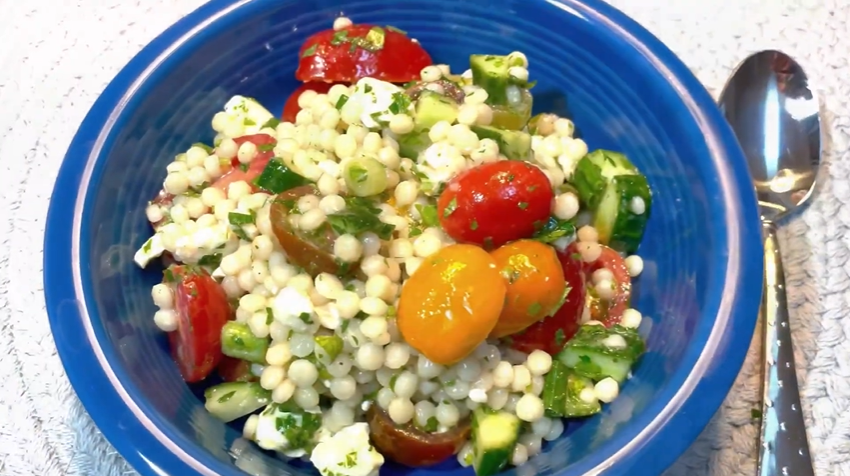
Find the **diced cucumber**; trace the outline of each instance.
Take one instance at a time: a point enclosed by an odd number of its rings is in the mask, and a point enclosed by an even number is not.
[[[342,174],[348,190],[352,195],[360,197],[366,197],[376,195],[385,191],[387,187],[387,174],[385,166],[375,158],[367,156],[353,158],[346,162]]]
[[[640,173],[623,154],[607,150],[599,149],[589,153],[577,163],[571,182],[578,191],[581,202],[590,209],[595,210],[604,192],[608,182],[614,177],[625,175],[636,175]]]
[[[414,161],[418,160],[419,154],[429,147],[432,143],[429,136],[429,129],[420,129],[398,137],[397,141],[399,145],[399,155],[402,157],[408,158]]]
[[[553,418],[560,417],[583,417],[598,413],[601,409],[601,405],[593,390],[593,383],[589,379],[579,376],[562,362],[555,360],[550,371],[546,376],[542,395],[546,416]]]
[[[596,381],[610,377],[621,383],[625,381],[631,368],[643,353],[645,349],[645,344],[635,330],[617,325],[610,328],[599,325],[583,325],[572,339],[568,341],[563,351],[557,355],[558,360],[575,371],[577,375]]]
[[[636,251],[642,239],[648,219],[652,199],[650,189],[646,179],[643,175],[622,175],[613,178],[609,181],[593,216],[593,225],[599,236],[599,242],[605,244],[618,251],[631,254]]]
[[[471,126],[471,130],[477,135],[479,139],[489,138],[497,142],[501,154],[512,160],[529,160],[531,156],[531,136],[524,132],[516,130],[507,130],[489,126],[476,126]]]
[[[470,55],[470,67],[473,77],[473,83],[487,91],[488,95],[487,103],[493,105],[500,105],[504,106],[508,104],[508,97],[507,90],[511,83],[511,79],[509,72],[511,64],[507,56],[487,55]]]
[[[528,123],[530,119],[533,105],[533,97],[530,92],[524,89],[520,89],[520,101],[506,106],[496,105],[492,106],[493,117],[490,125],[498,128],[512,130],[522,130]]]
[[[599,232],[600,243],[608,245],[618,251],[630,253],[635,252],[642,238],[649,215],[651,204],[651,192],[647,180],[623,154],[600,149],[589,153],[578,162],[571,183],[576,188],[580,200],[593,214],[593,225]]]
[[[509,463],[522,427],[520,419],[514,414],[503,411],[495,411],[484,407],[480,407],[473,411],[472,420],[472,436],[474,456],[473,465],[477,476],[490,476],[498,473]]]
[[[542,393],[545,415],[551,418],[563,417],[564,410],[566,402],[566,392],[568,376],[570,370],[561,362],[557,360],[553,360],[551,370],[545,375],[544,385]]]
[[[265,364],[265,357],[269,344],[269,339],[256,337],[251,331],[249,327],[245,324],[234,321],[229,321],[223,326],[221,334],[221,341],[222,353],[227,356],[262,364]]]
[[[271,391],[265,389],[257,382],[227,382],[208,388],[205,392],[205,408],[216,417],[225,422],[231,421],[251,413],[270,403],[271,399]]]
[[[563,409],[563,416],[568,418],[575,417],[586,417],[598,413],[601,409],[601,405],[593,389],[593,382],[589,379],[579,376],[573,371],[568,369],[566,384],[566,396]]]
[[[445,121],[451,124],[457,119],[459,108],[458,104],[451,98],[429,90],[423,90],[416,102],[415,109],[415,116],[414,120],[417,128],[422,129],[428,129],[438,122]]]
[[[255,183],[258,187],[271,193],[276,194],[304,185],[311,183],[309,180],[293,171],[286,166],[280,158],[271,158],[261,174],[255,179]]]

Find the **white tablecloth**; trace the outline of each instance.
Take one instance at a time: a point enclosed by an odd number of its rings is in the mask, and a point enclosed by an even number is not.
[[[0,475],[110,476],[135,474],[95,428],[70,387],[51,339],[42,292],[42,232],[53,182],[66,149],[80,121],[105,85],[136,52],[174,21],[201,4],[203,0],[0,0],[0,264]],[[766,48],[782,49],[802,62],[825,107],[826,165],[819,176],[820,192],[805,213],[783,225],[781,236],[800,377],[812,451],[818,476],[850,476],[850,319],[844,319],[850,296],[848,252],[850,217],[850,154],[847,147],[850,136],[850,0],[617,0],[612,2],[665,41],[716,95],[732,68],[750,52]],[[717,476],[753,474],[757,425],[750,411],[758,406],[757,351],[754,347],[733,391],[703,435],[666,476]]]

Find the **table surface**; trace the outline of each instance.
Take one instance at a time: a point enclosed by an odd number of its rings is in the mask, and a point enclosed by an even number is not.
[[[15,411],[0,411],[0,475],[32,475],[110,476],[136,474],[100,435],[75,396],[64,373],[49,331],[42,290],[42,233],[53,182],[66,149],[80,121],[105,85],[136,52],[174,21],[196,8],[204,0],[0,0],[0,171],[0,383],[0,409],[14,407]],[[736,64],[751,52],[762,49],[782,49],[801,61],[822,101],[825,131],[825,164],[819,176],[819,192],[806,212],[783,224],[779,237],[785,264],[796,355],[811,448],[818,476],[850,476],[850,320],[843,318],[850,300],[850,235],[846,234],[850,221],[850,77],[846,40],[850,35],[850,4],[845,0],[611,0],[614,4],[643,24],[676,52],[715,96]],[[751,411],[758,407],[758,345],[756,341],[728,399],[693,447],[664,476],[718,476],[754,474],[757,424]]]

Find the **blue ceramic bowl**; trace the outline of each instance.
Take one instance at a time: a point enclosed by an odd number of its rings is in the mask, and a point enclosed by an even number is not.
[[[742,156],[731,131],[703,87],[664,45],[626,16],[598,0],[360,0],[252,0],[213,0],[174,25],[138,54],[107,87],[82,124],[67,153],[52,197],[45,240],[45,291],[55,341],[74,388],[105,436],[143,475],[239,475],[241,468],[256,475],[311,474],[315,470],[288,465],[246,445],[238,430],[223,424],[205,412],[197,391],[183,383],[170,357],[166,341],[154,324],[150,288],[162,278],[158,269],[138,270],[131,256],[151,233],[143,208],[160,188],[167,162],[196,140],[211,141],[211,118],[234,93],[254,97],[276,111],[297,85],[293,77],[298,48],[307,35],[330,27],[334,18],[343,13],[358,22],[395,25],[419,39],[436,61],[464,71],[471,53],[505,54],[516,49],[527,53],[535,80],[535,107],[572,116],[590,147],[625,151],[647,175],[656,196],[648,231],[640,250],[647,266],[637,283],[634,306],[647,316],[640,331],[648,338],[648,350],[618,399],[599,415],[582,423],[571,423],[565,435],[511,475],[657,475],[687,448],[718,408],[740,368],[753,332],[760,293],[762,264],[755,199]],[[452,461],[435,468],[414,470],[386,465],[382,475],[472,475]]]

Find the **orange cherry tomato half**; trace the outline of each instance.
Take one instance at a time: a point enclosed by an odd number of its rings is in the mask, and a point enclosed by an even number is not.
[[[561,264],[554,248],[535,240],[520,240],[504,245],[490,253],[507,284],[507,293],[504,307],[496,326],[490,334],[491,338],[498,338],[517,333],[557,311],[566,292],[566,284]]]
[[[319,94],[326,94],[335,83],[317,82],[309,82],[301,85],[289,96],[284,106],[282,113],[282,121],[295,123],[297,114],[301,109],[298,102],[298,99],[302,93],[308,90],[316,91]]]
[[[362,78],[369,77],[393,83],[403,83],[420,79],[420,73],[423,68],[432,64],[431,58],[422,46],[412,40],[405,34],[396,29],[367,25],[354,25],[338,30],[329,29],[315,34],[307,39],[299,51],[299,65],[295,75],[297,79],[304,82],[313,81],[353,83]]]
[[[529,353],[535,350],[542,350],[554,355],[561,351],[565,343],[577,332],[585,306],[586,291],[585,286],[586,276],[584,265],[574,243],[563,252],[557,252],[568,292],[562,305],[553,315],[533,324],[521,332],[509,337],[512,347],[523,352]]]
[[[173,357],[184,380],[191,383],[201,381],[213,371],[222,359],[221,344],[221,331],[226,322],[231,318],[232,311],[226,295],[221,286],[202,268],[192,266],[176,265],[165,270],[165,282],[171,286],[175,295],[175,308],[178,324],[178,330],[168,333]]]
[[[485,340],[497,323],[503,307],[506,293],[506,282],[499,272],[495,260],[483,249],[473,245],[455,244],[445,248],[425,259],[418,269],[407,281],[403,287],[398,307],[397,325],[406,342],[433,362],[444,365],[451,365],[463,359]]]

